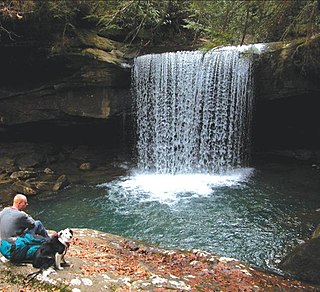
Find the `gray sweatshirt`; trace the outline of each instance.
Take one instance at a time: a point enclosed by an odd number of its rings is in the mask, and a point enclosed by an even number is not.
[[[11,207],[5,207],[0,213],[0,239],[6,239],[10,237],[15,237],[21,235],[27,230],[34,227],[34,222],[33,218],[24,212]]]

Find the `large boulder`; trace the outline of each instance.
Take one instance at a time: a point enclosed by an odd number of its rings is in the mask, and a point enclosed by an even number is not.
[[[299,279],[317,284],[320,284],[320,237],[316,237],[311,239],[295,248],[292,252],[287,255],[281,263],[280,267],[292,276],[294,276]]]

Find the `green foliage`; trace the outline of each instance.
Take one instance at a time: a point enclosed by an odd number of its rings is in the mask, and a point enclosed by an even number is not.
[[[131,42],[137,39],[146,39],[147,42],[152,42],[159,38],[164,38],[164,31],[169,32],[166,28],[170,27],[169,31],[177,31],[182,27],[180,22],[184,20],[182,16],[186,13],[184,4],[189,1],[181,0],[171,0],[167,1],[149,0],[139,1],[129,0],[124,1],[97,1],[95,6],[92,10],[92,13],[86,17],[96,23],[101,32],[108,32],[116,29],[121,30],[126,34],[125,41]]]
[[[41,38],[54,31],[59,33],[64,37],[68,32],[69,28],[88,27],[96,28],[107,35],[117,31],[123,35],[121,40],[129,43],[139,41],[142,45],[162,43],[168,41],[183,42],[205,42],[207,47],[219,45],[277,41],[301,37],[310,37],[320,32],[320,0],[270,0],[266,1],[256,0],[217,0],[211,1],[195,0],[68,0],[1,0],[0,5],[0,37],[14,40],[27,24],[33,24],[32,29],[24,30],[25,34],[38,34]]]
[[[186,20],[187,24],[185,27],[194,31],[194,33],[210,39],[216,39],[227,44],[234,44],[256,42],[266,42],[277,41],[290,38],[295,38],[314,34],[320,32],[319,21],[319,1],[315,0],[286,0],[288,1],[276,0],[263,1],[253,0],[249,1],[239,0],[230,1],[226,0],[219,0],[215,1],[191,1],[190,10],[190,14]]]

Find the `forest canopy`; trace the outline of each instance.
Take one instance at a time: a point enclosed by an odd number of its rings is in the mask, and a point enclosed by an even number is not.
[[[52,31],[64,35],[73,29],[82,28],[93,28],[108,37],[128,43],[137,43],[144,46],[162,44],[173,41],[184,43],[205,43],[213,46],[222,45],[280,41],[303,37],[309,38],[320,32],[320,0],[223,0],[204,1],[194,0],[170,0],[164,1],[152,0],[15,0],[0,0],[0,42],[13,42],[20,41],[24,38],[42,38]]]

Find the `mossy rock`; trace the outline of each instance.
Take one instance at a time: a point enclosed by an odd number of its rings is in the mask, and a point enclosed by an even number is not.
[[[119,58],[120,54],[117,55],[117,54],[112,51],[111,53],[95,48],[85,48],[81,53],[82,55],[90,57],[96,60],[113,64],[118,65],[121,63],[121,59]]]
[[[51,54],[56,55],[68,53],[78,53],[83,50],[90,49],[100,50],[106,53],[110,53],[114,54],[115,51],[124,50],[124,52],[127,48],[124,44],[120,43],[99,35],[96,31],[81,29],[72,29],[72,31],[66,34],[62,39],[60,34],[55,37],[55,41],[51,49]]]
[[[99,36],[97,33],[89,30],[76,30],[75,33],[81,43],[83,47],[93,47],[102,50],[107,51],[111,51],[119,47],[120,43],[116,42],[104,37]]]
[[[315,238],[320,237],[320,223],[315,230],[312,235],[312,239]]]

